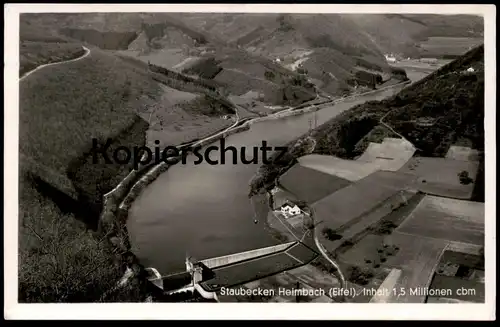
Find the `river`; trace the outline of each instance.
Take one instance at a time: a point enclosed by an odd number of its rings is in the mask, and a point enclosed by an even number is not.
[[[179,163],[161,175],[141,193],[132,206],[127,223],[133,250],[144,265],[155,267],[164,275],[185,270],[184,262],[186,253],[199,260],[272,245],[277,243],[265,230],[262,223],[254,224],[254,211],[248,196],[248,184],[260,164],[241,164],[233,165],[231,151],[226,154],[226,165],[211,165],[205,161],[198,165],[194,164],[196,156],[189,156],[186,164]],[[314,121],[319,125],[360,103],[372,100],[379,100],[396,93],[402,86],[393,88],[342,102],[314,113],[261,122],[253,124],[250,130],[229,136],[225,141],[226,146],[245,147],[251,149],[255,146],[260,147],[263,140],[272,146],[282,145],[306,132]],[[211,156],[219,157],[218,151]],[[246,150],[250,159],[251,150]],[[218,140],[214,145],[220,145]]]

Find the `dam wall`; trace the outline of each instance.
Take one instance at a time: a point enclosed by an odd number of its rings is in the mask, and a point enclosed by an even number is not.
[[[289,242],[286,243],[268,247],[247,251],[224,256],[217,257],[203,260],[199,260],[206,266],[211,269],[230,264],[236,263],[242,261],[251,259],[266,255],[272,254],[277,252],[281,252],[297,242]]]

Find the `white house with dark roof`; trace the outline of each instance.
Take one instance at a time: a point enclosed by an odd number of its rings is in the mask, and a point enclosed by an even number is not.
[[[286,203],[282,205],[280,210],[285,217],[290,217],[298,215],[301,213],[301,209],[296,205],[289,202],[286,202]]]

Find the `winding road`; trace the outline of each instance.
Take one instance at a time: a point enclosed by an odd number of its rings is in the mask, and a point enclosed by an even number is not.
[[[45,64],[38,66],[32,70],[22,75],[19,80],[20,82],[35,72],[42,69],[42,68],[55,65],[68,63],[78,61],[86,57],[90,54],[91,50],[84,46],[81,47],[85,50],[85,52],[82,56],[72,59],[56,62]]]
[[[337,271],[340,278],[341,286],[342,289],[345,290],[347,289],[347,284],[343,273],[340,267],[336,261],[328,255],[328,253],[319,240],[318,235],[318,225],[322,223],[323,222],[316,222],[318,223],[313,223],[314,226],[313,237],[315,244],[320,253],[336,270]],[[309,207],[311,213],[311,217],[314,222],[314,213],[312,207]],[[343,296],[343,297],[345,301],[345,296]]]
[[[387,116],[395,110],[396,109],[393,109],[388,112],[379,120],[379,124],[383,125],[385,127],[390,131],[412,145],[416,150],[421,151],[421,149],[417,148],[414,144],[407,139],[401,134],[394,130],[393,128],[383,121]]]
[[[343,273],[338,263],[334,259],[330,257],[327,251],[323,246],[319,240],[318,233],[319,233],[318,224],[319,226],[323,221],[316,222],[315,220],[316,214],[314,208],[304,201],[305,205],[306,205],[309,212],[309,216],[312,220],[312,229],[313,239],[317,248],[322,256],[335,268],[338,273],[341,284],[341,288],[346,291],[347,287],[347,284]],[[277,179],[274,184],[285,190],[296,198],[300,200],[300,198],[292,192],[284,187],[285,186],[280,185]],[[306,236],[307,232],[303,235],[302,239],[299,239],[293,232],[289,230],[289,231],[299,242],[303,242],[303,238]],[[278,216],[274,216],[286,227]],[[346,297],[343,295],[342,297],[345,302]],[[308,214],[305,212],[301,209],[303,214]],[[274,208],[270,207],[271,211]]]

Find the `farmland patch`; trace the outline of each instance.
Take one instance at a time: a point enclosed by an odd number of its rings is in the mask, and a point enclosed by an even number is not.
[[[326,225],[334,230],[342,228],[352,220],[379,206],[390,197],[406,188],[413,183],[413,178],[411,175],[382,171],[378,171],[361,180],[338,191],[320,200],[313,205],[318,220],[325,222]]]
[[[294,194],[298,198],[308,203],[313,203],[331,194],[336,191],[345,187],[351,184],[348,180],[327,174],[301,166],[300,164],[296,164],[280,177],[279,183],[287,190]]]
[[[440,198],[427,195],[412,213],[409,218],[405,220],[398,230],[403,233],[459,242],[468,243],[479,245],[484,244],[484,220],[485,216],[484,207],[484,203],[456,200],[457,199]]]
[[[347,160],[332,156],[315,154],[311,154],[299,158],[298,160],[301,166],[305,167],[352,181],[356,181],[361,179],[378,170],[378,166],[354,160]]]
[[[410,237],[396,233],[388,237],[386,240],[389,244],[397,244],[401,249],[394,257],[388,258],[387,265],[395,267],[400,267],[404,270],[401,278],[397,283],[396,288],[403,288],[407,291],[405,295],[401,294],[397,301],[409,303],[420,303],[425,302],[426,294],[422,292],[418,292],[412,295],[408,290],[412,290],[420,289],[424,290],[430,283],[439,259],[443,252],[446,246],[445,242],[416,237]]]
[[[442,253],[446,246],[446,242],[442,241],[423,238],[396,233],[387,236],[377,235],[368,235],[354,245],[351,249],[340,255],[340,260],[358,265],[363,269],[371,271],[375,273],[387,268],[396,268],[402,270],[402,275],[395,287],[398,289],[403,286],[406,290],[415,289],[418,287],[422,288],[429,284],[435,268]],[[400,294],[396,302],[404,302],[419,303],[424,302],[425,294],[411,294]]]
[[[380,223],[383,218],[400,208],[408,204],[408,202],[415,194],[415,192],[411,192],[405,191],[392,197],[383,203],[383,205],[365,215],[356,223],[350,226],[345,230],[342,233],[343,238],[349,240],[355,237],[359,234],[368,229],[374,229],[380,233],[384,233],[383,227],[392,227],[387,225],[389,224]],[[396,226],[393,222],[391,226]]]
[[[419,177],[418,189],[426,193],[443,196],[464,199],[470,199],[474,188],[474,181],[478,171],[479,163],[472,161],[455,160],[443,158],[425,157],[413,157],[398,171],[406,173],[413,174]],[[459,174],[465,171],[472,180],[470,183],[462,183]]]
[[[450,146],[450,147],[446,155],[446,158],[455,160],[472,161],[480,161],[479,155],[479,151],[476,150],[469,147],[462,146],[458,146],[454,145],[455,146]]]

